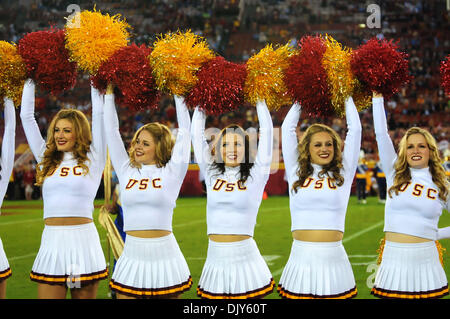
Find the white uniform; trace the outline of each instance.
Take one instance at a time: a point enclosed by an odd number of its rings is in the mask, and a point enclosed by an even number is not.
[[[226,167],[223,175],[212,167],[212,162],[211,152],[205,137],[205,125],[206,115],[196,107],[192,122],[192,133],[194,153],[201,172],[205,177],[205,182],[207,190],[207,234],[246,235],[253,236],[258,210],[261,203],[264,189],[270,174],[270,167],[272,159],[273,129],[272,119],[265,102],[258,102],[256,106],[260,127],[260,136],[257,154],[246,183],[241,181],[239,167]],[[207,257],[198,286],[197,293],[201,298],[250,298],[265,295],[273,291],[274,283],[271,273],[261,255],[253,238],[241,241],[228,243],[209,241]]]
[[[95,89],[91,87],[92,109],[92,142],[87,156],[89,160],[85,163],[89,168],[89,172],[86,176],[70,152],[65,152],[62,161],[52,174],[44,179],[42,190],[44,209],[44,219],[52,217],[80,217],[93,218],[94,207],[93,202],[100,184],[106,160],[106,145],[103,134],[103,98]],[[107,277],[106,265],[98,234],[94,223],[72,226],[45,226],[42,237],[40,249],[34,263],[30,276],[31,280],[39,282],[64,285],[68,283],[70,287],[77,287]],[[46,142],[42,137],[34,116],[35,96],[35,85],[31,80],[27,80],[24,86],[20,116],[28,143],[37,162],[41,163],[46,147]]]
[[[445,236],[446,229],[438,230],[438,221],[443,209],[449,208],[449,199],[445,202],[440,199],[438,195],[439,190],[432,180],[431,174],[428,167],[421,169],[410,168],[411,176],[410,182],[403,186],[398,195],[394,193],[386,198],[384,231],[405,234],[429,239],[430,242],[415,244],[394,243],[386,241],[381,264],[376,276],[372,294],[379,297],[410,298],[421,298],[438,297],[448,294],[448,288],[446,276],[439,259],[438,250],[434,241]],[[386,176],[387,189],[393,186],[395,175],[394,165],[397,160],[397,155],[389,135],[386,120],[383,98],[373,98],[373,111],[374,125],[381,163]]]
[[[346,136],[343,154],[343,167],[340,172],[344,178],[343,186],[336,186],[329,176],[318,176],[323,167],[313,163],[313,174],[306,179],[303,185],[295,193],[291,186],[298,180],[298,153],[296,128],[300,117],[301,107],[296,103],[291,107],[282,124],[282,150],[289,187],[291,219],[291,230],[336,230],[344,233],[345,219],[351,188],[359,157],[361,140],[361,126],[358,113],[352,99],[348,98],[345,104],[348,131]],[[294,240],[290,257],[280,279],[278,290],[281,296],[287,298],[350,298],[355,296],[357,292],[353,272],[346,253],[341,241],[328,243],[314,242],[305,242]]]
[[[173,148],[170,161],[163,167],[159,168],[155,165],[142,165],[141,169],[130,166],[130,160],[121,138],[119,130],[119,122],[114,102],[114,95],[105,95],[105,112],[104,119],[106,139],[112,163],[119,179],[120,191],[120,200],[122,205],[124,221],[124,231],[143,230],[165,230],[172,231],[172,217],[181,186],[188,168],[190,156],[190,120],[189,113],[182,97],[175,96],[177,116],[179,126],[175,144]],[[173,234],[159,238],[138,238],[127,234],[124,250],[117,263],[111,280],[110,287],[117,292],[135,297],[158,296],[183,292],[191,287],[192,281],[188,267]]]
[[[0,174],[0,208],[4,198],[12,172],[14,163],[15,147],[15,131],[16,125],[15,110],[13,102],[11,99],[4,97],[4,119],[5,123],[4,130],[0,163],[1,167]],[[11,270],[5,253],[3,247],[1,239],[0,240],[0,282],[11,276]]]

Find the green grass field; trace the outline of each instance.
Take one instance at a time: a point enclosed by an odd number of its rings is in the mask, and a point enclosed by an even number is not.
[[[41,235],[44,225],[42,217],[42,201],[10,201],[4,200],[0,222],[0,236],[13,273],[7,282],[7,298],[16,299],[34,299],[37,295],[36,284],[29,279],[29,273],[40,244]],[[343,243],[352,264],[358,290],[357,299],[372,299],[369,284],[373,282],[379,242],[383,235],[383,217],[384,205],[378,203],[376,197],[369,197],[366,205],[357,204],[356,198],[352,196],[348,207],[345,233]],[[289,256],[292,240],[290,229],[290,218],[288,197],[274,196],[262,202],[259,213],[255,230],[255,240],[271,271],[277,284]],[[188,263],[194,283],[190,291],[184,294],[181,298],[190,299],[197,299],[196,288],[206,256],[208,240],[206,233],[206,198],[179,198],[173,220],[173,232]],[[104,229],[98,223],[97,218],[99,209],[97,207],[94,214],[96,224],[100,235],[106,259],[109,255],[112,265],[112,253],[109,253]],[[105,299],[110,298],[107,279],[100,282],[98,298]],[[440,220],[440,227],[450,225],[450,215],[445,211]],[[445,253],[444,260],[446,274],[450,276],[450,253]],[[450,252],[450,241],[443,240],[440,244]],[[265,298],[272,299],[279,299],[279,295],[275,292]],[[103,201],[96,201],[96,207],[101,205]]]

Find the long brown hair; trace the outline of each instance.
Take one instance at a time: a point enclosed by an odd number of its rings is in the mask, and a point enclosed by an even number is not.
[[[243,137],[244,141],[245,152],[244,157],[244,161],[240,165],[240,180],[244,182],[247,180],[250,175],[250,171],[253,166],[254,161],[251,155],[250,148],[250,139],[248,133],[240,126],[236,124],[231,124],[222,129],[213,145],[211,153],[214,159],[212,166],[212,169],[217,169],[222,175],[225,171],[225,164],[220,151],[219,151],[222,144],[223,139],[227,133],[234,133],[238,134]]]
[[[74,109],[61,109],[53,118],[47,130],[47,136],[46,149],[44,153],[42,161],[36,166],[36,185],[41,186],[43,183],[45,178],[55,170],[60,164],[63,158],[64,152],[59,151],[58,152],[54,136],[55,127],[58,120],[65,119],[71,122],[72,124],[75,136],[75,143],[72,152],[74,157],[77,161],[77,164],[83,168],[84,176],[88,173],[89,169],[85,162],[89,160],[86,154],[89,152],[92,139],[90,125],[85,115],[81,111]]]
[[[392,198],[392,192],[395,192],[396,196],[403,185],[411,180],[411,176],[410,167],[407,161],[407,142],[409,137],[414,134],[421,134],[426,140],[429,150],[429,161],[428,166],[432,177],[432,181],[439,187],[439,198],[445,201],[448,194],[448,183],[444,168],[442,167],[440,155],[437,146],[436,141],[432,135],[427,131],[418,127],[413,127],[408,130],[402,138],[399,144],[399,151],[397,160],[394,165],[395,173],[393,186],[390,187],[388,191],[389,196]]]
[[[320,132],[325,132],[329,134],[332,139],[334,151],[334,156],[331,162],[323,167],[323,168],[319,173],[320,178],[326,174],[331,173],[331,178],[333,179],[337,186],[342,186],[344,182],[344,178],[339,171],[343,167],[342,162],[342,153],[341,149],[342,141],[338,134],[331,128],[325,125],[316,123],[308,127],[297,146],[299,156],[298,159],[298,167],[297,174],[299,178],[293,185],[292,188],[297,193],[298,188],[302,186],[307,178],[313,174],[314,170],[311,164],[311,155],[309,149],[311,141],[313,135]]]
[[[154,121],[153,123],[149,123],[143,126],[136,131],[130,145],[129,152],[130,163],[132,167],[141,168],[141,164],[135,161],[135,147],[137,139],[142,131],[145,130],[151,134],[153,138],[156,145],[155,150],[156,166],[160,168],[165,166],[169,162],[171,158],[173,148],[175,143],[171,132],[167,126]]]

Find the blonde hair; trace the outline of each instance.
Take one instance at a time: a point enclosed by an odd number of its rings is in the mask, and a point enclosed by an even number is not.
[[[62,109],[54,116],[47,130],[47,136],[46,149],[44,153],[42,161],[36,166],[36,185],[41,186],[48,175],[51,175],[60,164],[63,158],[64,152],[59,151],[58,152],[54,136],[55,127],[58,120],[64,119],[68,120],[72,125],[75,136],[75,143],[72,152],[74,157],[77,161],[77,164],[83,168],[84,176],[88,173],[89,169],[85,162],[89,160],[86,154],[89,152],[92,139],[90,125],[85,115],[81,111],[74,109]]]
[[[332,174],[332,180],[335,181],[337,186],[342,186],[344,182],[344,179],[339,170],[343,167],[342,162],[342,150],[341,152],[342,141],[338,134],[333,129],[326,125],[320,124],[310,125],[303,135],[297,147],[299,156],[298,159],[298,167],[297,174],[299,178],[293,185],[292,188],[296,193],[298,188],[302,186],[307,178],[312,175],[314,170],[311,164],[311,155],[309,149],[311,141],[313,135],[320,132],[325,132],[329,134],[332,139],[334,152],[334,156],[330,163],[324,166],[322,170],[319,174],[320,177],[331,172]]]
[[[155,150],[156,163],[157,167],[163,167],[169,162],[174,144],[174,140],[171,132],[167,126],[156,122],[152,122],[154,123],[149,123],[143,126],[136,131],[130,145],[129,151],[130,163],[132,167],[141,168],[141,164],[135,161],[135,147],[137,139],[140,133],[144,130],[150,133],[152,136],[156,145]]]
[[[436,141],[432,135],[427,131],[418,127],[413,127],[407,130],[407,131],[400,141],[399,146],[398,158],[394,165],[395,173],[393,186],[390,187],[388,191],[389,196],[392,198],[392,192],[395,192],[396,196],[403,185],[411,180],[411,176],[410,167],[407,161],[407,142],[409,137],[414,134],[421,134],[426,140],[429,150],[429,161],[428,165],[433,181],[439,188],[439,198],[445,201],[448,194],[448,183],[444,168],[442,167],[440,155],[437,146]]]

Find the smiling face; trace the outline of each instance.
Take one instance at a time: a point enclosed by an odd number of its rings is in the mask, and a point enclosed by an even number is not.
[[[332,137],[326,132],[318,132],[311,135],[311,140],[309,146],[309,151],[311,158],[311,162],[315,164],[321,165],[323,166],[329,164],[333,160],[334,156],[334,149]]]
[[[410,167],[415,168],[423,168],[428,167],[430,156],[430,150],[427,142],[424,136],[420,133],[416,133],[409,136],[407,140],[406,151],[407,162]]]
[[[154,138],[151,133],[146,130],[142,130],[136,139],[136,142],[134,146],[134,153],[135,161],[140,164],[145,165],[151,165],[156,163],[156,146]]]
[[[71,152],[74,148],[76,140],[76,134],[72,122],[66,119],[60,119],[56,121],[54,132],[54,138],[56,145],[57,150],[63,152]]]
[[[234,167],[239,165],[244,162],[245,152],[245,141],[243,136],[237,133],[226,133],[221,140],[220,151],[223,161],[226,166]]]

